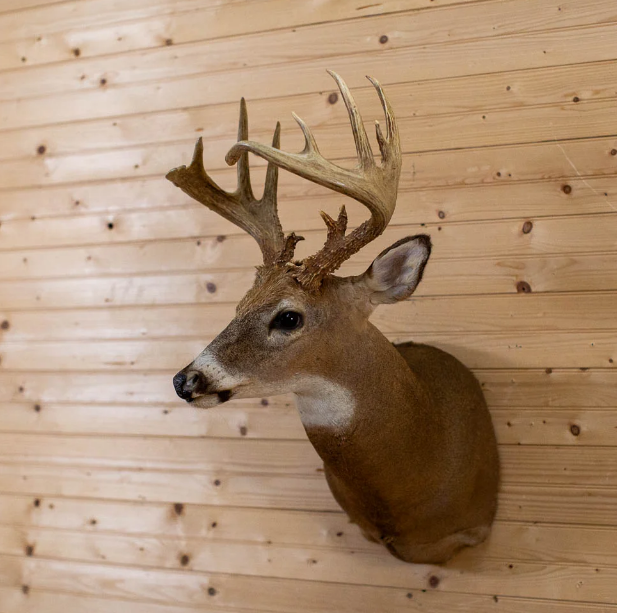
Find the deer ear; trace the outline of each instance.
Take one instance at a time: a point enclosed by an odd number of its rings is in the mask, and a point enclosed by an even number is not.
[[[417,235],[399,240],[381,253],[362,276],[361,281],[369,292],[369,300],[374,305],[392,303],[408,298],[415,290],[421,279],[431,251],[431,241],[429,235]]]

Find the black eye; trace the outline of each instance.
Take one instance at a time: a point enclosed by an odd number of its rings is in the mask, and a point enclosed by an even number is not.
[[[283,311],[276,316],[271,323],[271,329],[277,329],[287,331],[298,329],[303,325],[303,318],[301,314],[293,311]]]

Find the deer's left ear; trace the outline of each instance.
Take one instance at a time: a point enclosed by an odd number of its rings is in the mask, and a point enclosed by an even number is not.
[[[366,272],[360,277],[359,282],[363,284],[368,291],[368,297],[372,305],[392,303],[408,298],[415,290],[422,277],[424,269],[431,252],[431,241],[429,235],[417,235],[399,240],[381,253],[373,262]]]

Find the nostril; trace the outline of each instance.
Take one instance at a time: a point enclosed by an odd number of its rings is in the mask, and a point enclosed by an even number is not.
[[[193,391],[197,389],[198,388],[200,383],[201,377],[199,373],[195,373],[186,381],[185,385],[186,389]]]

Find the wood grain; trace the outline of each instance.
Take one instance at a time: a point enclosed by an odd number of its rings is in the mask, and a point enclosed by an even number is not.
[[[0,129],[33,126],[31,116],[36,115],[36,125],[130,114],[138,106],[144,113],[170,108],[170,98],[188,106],[237,102],[246,92],[240,84],[251,82],[253,98],[265,98],[332,90],[322,60],[307,61],[284,64],[191,76],[183,80],[179,79],[114,86],[112,75],[108,75],[104,84],[78,93],[73,91],[39,98],[29,98],[17,101],[7,100],[0,104]],[[331,57],[329,63],[344,75],[350,88],[365,85],[364,74],[381,74],[380,81],[385,85],[401,81],[399,67],[405,65],[405,80],[417,81],[550,66],[615,60],[611,42],[616,25],[608,24],[600,26],[497,37],[390,50],[384,49],[353,55]],[[576,44],[571,44],[574,31]],[[513,48],[518,49],[516,54],[509,52]],[[138,77],[133,71],[130,78]]]
[[[5,71],[0,86],[0,100],[28,97],[40,97],[73,90],[84,91],[106,85],[135,84],[144,81],[156,81],[207,73],[225,73],[295,62],[328,62],[333,66],[342,63],[348,55],[374,53],[380,46],[378,32],[390,32],[386,51],[425,49],[427,45],[452,44],[472,40],[490,39],[496,36],[514,36],[536,31],[545,32],[563,28],[610,24],[617,21],[617,11],[612,0],[545,0],[540,6],[532,0],[504,0],[497,2],[471,3],[447,7],[437,11],[411,11],[339,22],[331,20],[302,27],[302,22],[282,25],[282,31],[267,31],[254,35],[238,36],[180,45],[166,45],[163,37],[157,48],[130,54],[128,63],[124,53],[97,58],[65,62],[23,70]],[[277,23],[268,24],[269,6],[257,7],[246,2],[237,2],[232,5],[236,13],[230,16],[231,24],[245,21],[257,13],[263,20],[261,29],[277,30]],[[191,24],[200,32],[199,15],[191,15]],[[322,21],[319,15],[314,15],[316,22]],[[272,9],[280,13],[279,6]]]
[[[256,613],[374,613],[378,611],[449,613],[616,613],[617,405],[617,122],[617,7],[613,0],[308,0],[291,5],[283,0],[6,0],[0,4],[0,475],[0,613]],[[320,460],[308,442],[291,396],[237,400],[215,410],[197,411],[176,398],[170,379],[229,322],[261,259],[253,241],[164,181],[164,172],[189,161],[196,136],[204,137],[206,166],[225,189],[234,189],[236,170],[224,165],[224,155],[235,140],[239,98],[247,97],[252,139],[267,143],[280,119],[285,150],[301,150],[303,139],[290,114],[294,110],[312,126],[323,155],[346,167],[355,162],[346,110],[324,68],[333,68],[347,80],[368,123],[383,117],[379,102],[364,75],[373,74],[383,85],[399,119],[404,155],[398,206],[389,229],[341,271],[359,275],[380,251],[405,235],[429,233],[435,246],[422,283],[410,301],[377,309],[371,320],[393,341],[429,342],[449,351],[469,365],[483,386],[498,438],[503,469],[497,519],[489,540],[443,567],[403,565],[364,538],[335,503],[326,484]],[[316,251],[326,238],[319,209],[335,214],[344,198],[287,173],[280,173],[279,206],[283,227],[306,235],[298,255]],[[257,193],[264,181],[264,161],[250,160]],[[353,228],[367,217],[363,206],[347,202]]]
[[[130,436],[140,435],[155,436],[273,439],[305,439],[305,434],[292,399],[285,397],[267,399],[233,400],[230,405],[205,412],[193,410],[176,403],[139,405],[113,404],[68,404],[29,402],[1,403],[3,419],[0,423],[0,432],[101,435]],[[549,445],[614,446],[617,439],[617,419],[614,407],[599,409],[572,407],[547,408],[536,407],[490,408],[500,443],[515,445]]]

